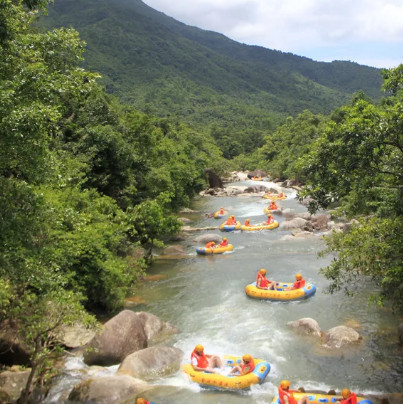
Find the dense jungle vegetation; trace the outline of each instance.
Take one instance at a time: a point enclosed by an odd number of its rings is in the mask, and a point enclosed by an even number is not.
[[[162,117],[173,116],[197,130],[215,137],[226,158],[232,158],[243,153],[249,153],[264,144],[264,137],[270,134],[288,116],[295,116],[307,108],[314,113],[329,114],[334,108],[342,105],[350,99],[353,93],[362,90],[375,101],[380,99],[381,76],[379,69],[368,67],[345,61],[322,63],[288,53],[237,43],[220,34],[185,25],[151,8],[140,0],[58,0],[49,9],[49,16],[39,22],[48,28],[72,26],[80,32],[80,37],[88,43],[83,67],[102,73],[102,82],[110,93],[116,94],[123,100],[144,112]]]

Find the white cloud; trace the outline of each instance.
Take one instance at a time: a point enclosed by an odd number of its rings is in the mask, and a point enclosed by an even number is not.
[[[402,41],[403,35],[403,2],[399,0],[242,0],[192,0],[191,2],[183,0],[144,0],[148,5],[189,25],[193,25],[201,28],[220,32],[234,40],[249,44],[259,45],[269,48],[301,54],[307,49],[339,46],[344,44],[375,43],[396,43]],[[368,53],[368,60],[376,59],[376,55]]]

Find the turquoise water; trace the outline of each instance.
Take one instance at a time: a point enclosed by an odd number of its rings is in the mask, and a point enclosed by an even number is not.
[[[203,344],[207,353],[224,353],[236,355],[250,354],[257,358],[266,359],[273,367],[264,384],[252,388],[250,392],[235,396],[228,392],[220,393],[202,390],[180,373],[169,378],[156,381],[157,385],[176,386],[168,391],[171,399],[178,403],[193,402],[197,403],[222,402],[270,402],[280,381],[285,378],[290,380],[294,387],[302,386],[307,389],[338,390],[347,387],[360,392],[396,392],[402,388],[402,356],[396,342],[396,327],[401,319],[387,309],[367,305],[368,292],[375,286],[369,283],[353,297],[347,297],[342,293],[331,295],[323,293],[329,282],[317,271],[329,263],[331,257],[318,259],[317,254],[324,246],[320,237],[282,239],[291,232],[279,229],[255,233],[236,232],[224,234],[235,247],[233,252],[212,256],[196,256],[193,240],[202,233],[192,233],[181,243],[189,256],[176,260],[158,260],[147,272],[151,275],[163,275],[167,278],[154,282],[147,282],[139,287],[138,293],[147,303],[135,308],[139,311],[149,311],[181,329],[172,342],[188,356],[196,344]],[[267,268],[267,278],[285,282],[294,280],[294,273],[301,272],[307,281],[316,284],[317,294],[309,300],[287,303],[276,303],[249,299],[244,292],[245,285],[255,280],[259,268]],[[191,227],[219,226],[223,221],[204,218],[204,212],[214,212],[222,206],[243,223],[247,217],[254,223],[264,220],[263,208],[269,203],[260,198],[226,197],[222,198],[207,197],[196,200],[192,208],[202,213],[182,215],[192,219]],[[339,325],[353,325],[364,338],[358,347],[333,351],[323,347],[320,340],[296,335],[286,327],[287,322],[310,316],[317,320],[323,331]],[[295,201],[295,191],[285,190],[289,198],[278,204],[302,213],[306,209]],[[168,390],[161,390],[155,400],[167,395]],[[245,182],[234,185],[247,185],[252,182]],[[205,233],[224,233],[209,230]],[[285,219],[275,215],[280,222]]]

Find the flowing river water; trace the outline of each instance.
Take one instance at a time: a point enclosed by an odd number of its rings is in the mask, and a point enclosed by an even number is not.
[[[271,231],[247,233],[243,232],[225,233],[234,248],[233,252],[212,256],[196,256],[194,240],[201,232],[190,233],[186,240],[178,243],[184,247],[189,256],[178,259],[158,259],[146,273],[160,280],[141,284],[135,294],[146,302],[135,307],[135,311],[149,311],[179,328],[171,343],[185,352],[186,359],[196,344],[204,345],[206,353],[241,355],[248,353],[254,357],[267,360],[273,366],[263,385],[253,386],[249,392],[237,393],[212,391],[201,389],[180,372],[170,377],[157,380],[151,384],[175,387],[157,389],[149,399],[158,403],[270,403],[281,379],[288,379],[295,388],[302,386],[306,389],[323,390],[349,388],[360,393],[401,392],[403,371],[402,352],[397,344],[396,328],[401,319],[389,309],[367,304],[368,291],[376,286],[369,283],[353,297],[347,297],[341,292],[331,295],[323,293],[329,282],[317,271],[329,263],[332,257],[317,259],[317,253],[324,247],[321,237],[296,238],[283,237],[291,233],[280,228]],[[307,281],[315,284],[317,288],[316,296],[304,301],[284,303],[255,300],[247,297],[244,291],[245,285],[255,280],[259,268],[267,268],[267,279],[293,282],[295,273],[301,272]],[[202,198],[194,200],[192,208],[202,213],[183,215],[194,221],[190,224],[195,227],[219,226],[223,220],[207,219],[203,213],[216,211],[222,206],[243,223],[247,217],[254,223],[264,221],[263,209],[269,201],[253,196],[249,198],[236,197]],[[287,328],[287,322],[307,317],[317,320],[323,331],[339,325],[352,326],[364,337],[360,346],[348,349],[330,350],[324,347],[321,341],[298,335]],[[277,203],[284,208],[290,208],[297,212],[307,211],[295,200],[295,191],[285,189],[288,199]],[[233,185],[251,185],[251,180]],[[276,214],[275,219],[281,223],[284,219]],[[275,186],[271,183],[262,181],[262,185]],[[218,230],[205,232],[224,234]],[[85,365],[75,363],[76,369]],[[109,373],[117,371],[114,366]]]

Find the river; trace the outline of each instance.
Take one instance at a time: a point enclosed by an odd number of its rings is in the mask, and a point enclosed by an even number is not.
[[[193,239],[202,233],[191,233],[185,241],[177,243],[185,247],[189,256],[178,260],[158,259],[148,270],[148,275],[163,275],[161,280],[141,284],[135,294],[146,302],[136,307],[136,311],[148,311],[175,325],[180,331],[171,342],[188,356],[196,344],[204,345],[206,353],[223,353],[240,356],[246,353],[269,362],[272,368],[264,383],[245,393],[215,392],[201,389],[180,372],[174,376],[157,380],[152,384],[178,387],[167,390],[156,391],[149,399],[157,403],[262,403],[270,402],[281,379],[289,379],[293,387],[321,390],[349,388],[360,393],[398,392],[402,390],[403,361],[402,352],[397,345],[396,329],[401,319],[389,309],[367,304],[368,292],[376,287],[370,282],[352,297],[347,297],[341,292],[331,295],[323,293],[329,282],[317,271],[330,262],[331,257],[317,259],[317,253],[324,247],[321,237],[282,239],[291,232],[280,229],[253,233],[237,232],[225,234],[234,246],[233,252],[214,256],[196,256]],[[257,271],[262,268],[267,268],[267,279],[293,282],[295,273],[301,272],[306,280],[317,285],[316,295],[305,301],[286,303],[276,303],[250,299],[244,294],[245,285],[255,280]],[[195,227],[218,226],[223,221],[205,218],[204,213],[216,211],[222,206],[243,223],[247,217],[254,223],[263,221],[263,209],[269,202],[259,198],[222,197],[196,198],[191,207],[203,213],[184,215],[194,221],[190,224]],[[319,340],[297,335],[287,328],[286,323],[305,317],[315,318],[323,331],[339,325],[351,325],[362,335],[363,340],[359,347],[332,351],[323,347]],[[278,203],[284,208],[291,208],[298,212],[307,211],[295,200],[295,190],[284,190],[289,198]],[[251,180],[233,185],[251,185]],[[276,214],[275,219],[281,223],[284,219]],[[269,187],[275,184],[262,182]]]

